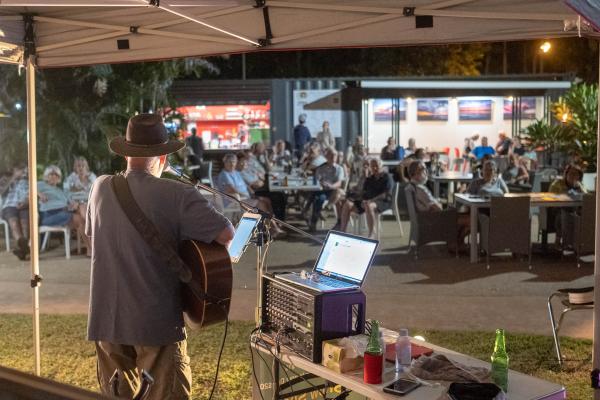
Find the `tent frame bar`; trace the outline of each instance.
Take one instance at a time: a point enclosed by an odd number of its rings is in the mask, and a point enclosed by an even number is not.
[[[242,41],[253,45],[257,47],[262,46],[257,41],[253,40],[211,24],[187,12],[177,10],[173,7],[169,5],[165,5],[164,2],[157,7],[157,8],[173,14],[208,28],[222,33],[226,35],[231,36],[238,39]],[[147,0],[139,0],[142,1],[147,2]]]

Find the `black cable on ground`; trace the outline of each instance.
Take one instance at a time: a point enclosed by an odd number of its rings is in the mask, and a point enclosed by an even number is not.
[[[208,400],[211,400],[215,390],[218,380],[219,369],[223,351],[228,331],[229,320],[228,316],[228,312],[225,307],[221,305],[221,308],[225,316],[225,323],[223,336],[218,357],[216,369],[212,387]]]

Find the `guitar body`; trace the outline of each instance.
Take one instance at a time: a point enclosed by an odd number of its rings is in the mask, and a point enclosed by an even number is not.
[[[186,323],[193,328],[198,328],[221,322],[225,320],[224,308],[229,313],[233,277],[230,257],[225,247],[214,242],[210,244],[191,240],[187,240],[182,242],[178,253],[192,273],[192,279],[197,282],[204,292],[211,296],[225,300],[220,306],[208,300],[202,300],[197,298],[186,285],[183,286],[182,294]]]

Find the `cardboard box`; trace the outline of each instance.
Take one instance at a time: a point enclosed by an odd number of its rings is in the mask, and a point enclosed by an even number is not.
[[[363,357],[361,356],[354,358],[348,358],[346,355],[346,350],[339,343],[341,339],[333,339],[322,342],[322,365],[336,372],[343,373],[359,369],[363,367]]]

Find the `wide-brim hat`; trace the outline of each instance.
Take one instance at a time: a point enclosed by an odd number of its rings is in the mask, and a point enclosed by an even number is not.
[[[161,117],[156,114],[140,114],[133,117],[129,120],[125,136],[120,136],[112,139],[109,146],[112,151],[122,156],[135,157],[154,157],[173,153],[184,147],[184,143],[170,138]]]

